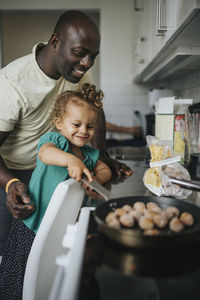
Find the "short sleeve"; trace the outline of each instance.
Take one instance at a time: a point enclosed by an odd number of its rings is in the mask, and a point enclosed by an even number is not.
[[[16,123],[18,122],[20,113],[23,108],[23,102],[19,95],[15,89],[9,82],[7,79],[3,78],[3,76],[0,76],[0,108],[1,106],[0,113],[0,131],[11,131],[13,130]]]
[[[90,165],[92,169],[94,168],[99,158],[99,150],[92,147],[88,145],[85,145],[83,148],[84,152],[88,157],[90,161]]]
[[[52,143],[58,148],[66,152],[67,152],[69,148],[69,144],[67,140],[64,136],[57,132],[47,132],[49,133],[45,133],[40,139],[38,144],[37,151],[38,152],[41,146],[47,143]]]

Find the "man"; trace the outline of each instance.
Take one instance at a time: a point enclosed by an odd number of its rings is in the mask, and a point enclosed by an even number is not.
[[[109,122],[106,122],[106,131],[119,133],[123,133],[133,135],[133,136],[138,138],[142,138],[143,134],[143,131],[141,126],[125,126],[117,125],[113,123]]]
[[[30,203],[30,199],[27,191],[27,187],[32,171],[35,166],[37,142],[42,134],[47,131],[51,130],[51,123],[49,119],[54,103],[56,96],[65,90],[70,89],[76,89],[84,82],[91,82],[92,80],[88,71],[93,66],[96,57],[99,53],[100,41],[100,34],[98,29],[94,22],[86,15],[79,11],[68,11],[60,17],[55,27],[54,32],[47,44],[38,44],[33,49],[33,53],[16,60],[4,68],[0,72],[0,104],[1,108],[0,115],[0,185],[1,189],[0,194],[0,234],[0,256],[2,252],[4,241],[8,233],[12,217],[19,219],[25,218],[32,213],[34,209],[34,205]],[[101,159],[104,160],[117,175],[124,174],[128,176],[132,174],[132,170],[125,165],[109,158],[106,151],[105,131],[106,131],[104,114],[102,109],[98,115],[98,124],[93,144],[93,146],[99,148],[101,155]],[[12,214],[7,211],[5,204],[5,189],[7,193],[7,206]]]

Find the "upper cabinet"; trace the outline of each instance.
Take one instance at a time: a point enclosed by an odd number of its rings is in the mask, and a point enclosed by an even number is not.
[[[170,2],[174,2],[175,22],[176,29],[180,27],[189,16],[190,14],[194,12],[195,9],[200,8],[200,1],[194,0],[174,0],[176,1],[171,0]],[[173,5],[172,6],[173,8]]]
[[[140,14],[139,21],[139,27],[137,44],[135,53],[134,66],[134,78],[136,82],[144,83],[158,80],[162,80],[170,76],[177,76],[189,68],[196,68],[200,55],[200,36],[198,32],[200,25],[200,1],[194,0],[144,0],[142,8],[137,12]]]

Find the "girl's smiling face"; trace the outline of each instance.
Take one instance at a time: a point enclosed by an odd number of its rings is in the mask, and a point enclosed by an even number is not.
[[[67,111],[63,117],[64,118],[55,118],[54,122],[55,122],[56,127],[63,136],[65,136],[70,144],[79,147],[81,147],[88,143],[94,136],[95,124],[96,124],[97,112],[91,108],[89,104],[85,102],[79,101],[76,103],[72,102],[68,104]]]

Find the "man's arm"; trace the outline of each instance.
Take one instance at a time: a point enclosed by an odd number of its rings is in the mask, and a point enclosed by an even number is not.
[[[112,172],[118,176],[121,176],[125,174],[125,175],[130,176],[133,172],[127,165],[120,162],[109,157],[108,153],[106,149],[106,126],[105,115],[103,109],[99,109],[97,115],[97,120],[94,138],[93,138],[92,142],[92,146],[96,148],[100,151],[100,160],[107,164],[110,168]]]
[[[143,135],[143,131],[141,126],[128,126],[130,127],[121,126],[108,122],[106,122],[106,130],[111,132],[124,133],[133,135],[137,137],[142,137]]]
[[[34,206],[30,204],[28,205],[20,204],[20,202],[24,203],[28,203],[30,202],[30,198],[28,194],[26,186],[20,181],[15,181],[10,184],[8,188],[8,192],[6,202],[7,206],[14,217],[18,219],[22,219],[27,217],[29,215],[34,211]],[[6,186],[6,184],[12,179],[16,177],[8,170],[8,169],[2,157],[0,155],[0,184],[1,188],[5,190]],[[0,147],[2,146],[4,142],[7,138],[9,136],[10,132],[0,132]]]
[[[108,183],[111,178],[112,174],[110,169],[105,163],[100,160],[98,160],[95,166],[94,171],[94,178],[101,184]]]
[[[7,168],[1,156],[0,157],[0,184],[1,188],[5,190],[6,184],[8,181],[14,177],[12,174]],[[4,142],[10,133],[11,132],[0,132],[0,148]]]

